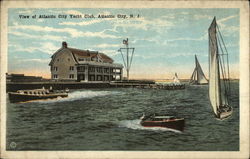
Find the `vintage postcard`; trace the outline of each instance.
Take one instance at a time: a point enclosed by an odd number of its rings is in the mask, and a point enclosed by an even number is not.
[[[1,6],[1,158],[186,158],[249,158],[249,3],[244,1],[118,1],[2,1]]]

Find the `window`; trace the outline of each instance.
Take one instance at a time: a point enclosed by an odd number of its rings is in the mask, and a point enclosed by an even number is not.
[[[94,67],[90,67],[89,70],[91,72],[95,72],[95,68]]]
[[[107,73],[109,73],[109,68],[104,68],[104,72]]]
[[[54,67],[54,71],[57,71],[58,69],[58,67]]]
[[[69,77],[71,79],[75,78],[74,77],[74,74],[70,74]]]
[[[70,61],[70,58],[68,58],[68,61]]]
[[[74,70],[74,66],[70,66],[69,70]]]
[[[56,75],[55,73],[53,76],[54,79],[57,79],[58,77],[57,73]]]
[[[59,63],[59,58],[57,60]]]
[[[81,61],[85,61],[85,59],[84,58],[80,58],[77,60]]]
[[[83,72],[85,71],[85,66],[81,66],[77,67],[77,70]]]

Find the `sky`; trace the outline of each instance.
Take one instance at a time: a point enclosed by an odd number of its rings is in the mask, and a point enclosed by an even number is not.
[[[10,8],[8,11],[8,73],[20,73],[28,75],[42,76],[46,78],[50,78],[50,71],[49,64],[51,57],[61,46],[63,41],[68,42],[68,47],[86,50],[90,50],[102,52],[113,58],[115,63],[123,63],[121,53],[117,51],[120,47],[124,48],[123,40],[128,37],[129,47],[135,48],[135,50],[130,72],[130,79],[166,79],[173,78],[175,72],[178,73],[179,78],[190,78],[195,66],[195,60],[194,55],[196,54],[203,70],[208,79],[208,28],[215,16],[229,54],[230,72],[232,78],[238,78],[239,74],[239,9],[229,8],[206,9],[192,8],[187,9],[149,8],[135,8],[131,9],[107,8],[52,8],[48,9],[24,8]],[[39,18],[39,15],[52,15],[56,18]],[[98,18],[98,15],[111,15],[115,18]],[[82,15],[71,18],[70,15]],[[127,15],[125,19],[119,15]],[[29,18],[25,18],[20,15],[29,16]],[[127,73],[124,69],[124,77]],[[95,17],[91,19],[91,14]]]

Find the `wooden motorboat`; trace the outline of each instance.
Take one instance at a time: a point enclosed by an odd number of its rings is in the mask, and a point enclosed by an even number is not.
[[[141,120],[140,124],[145,127],[163,127],[177,130],[182,131],[184,130],[185,122],[184,118],[179,118],[172,116],[161,115],[157,115],[153,114],[154,115],[145,116],[144,114],[141,118]]]
[[[56,91],[51,89],[47,89],[41,88],[43,89],[24,90],[19,90],[16,92],[9,92],[8,94],[10,103],[17,103],[30,101],[37,100],[51,99],[60,97],[65,98],[63,97],[68,97],[68,90],[58,91]]]

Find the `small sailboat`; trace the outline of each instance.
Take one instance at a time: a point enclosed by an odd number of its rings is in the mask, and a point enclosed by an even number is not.
[[[211,105],[216,118],[220,119],[224,119],[229,117],[233,114],[233,109],[229,104],[230,89],[229,72],[228,57],[228,53],[218,26],[216,22],[216,18],[214,18],[208,30],[209,36],[209,96]],[[226,56],[226,60],[225,61],[224,56]],[[226,62],[227,66],[224,66]],[[224,45],[224,47],[221,46]]]
[[[173,79],[173,83],[176,85],[180,85],[181,84],[177,74],[176,72],[175,75]]]
[[[198,60],[196,54],[195,57],[195,64],[196,64],[195,68],[193,72],[189,83],[195,85],[201,85],[208,84],[208,81],[205,76]]]

